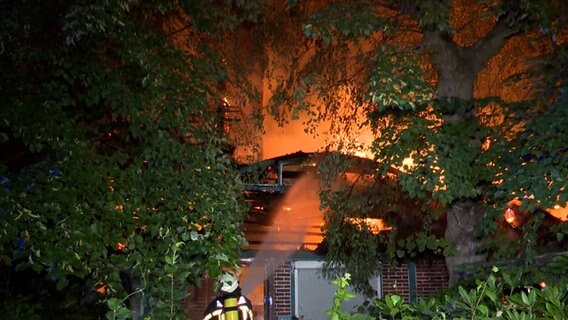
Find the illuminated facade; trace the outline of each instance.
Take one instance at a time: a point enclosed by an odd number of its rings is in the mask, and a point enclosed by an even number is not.
[[[256,319],[291,319],[295,317],[307,319],[327,319],[325,312],[331,305],[336,287],[322,277],[321,272],[325,251],[321,247],[323,239],[323,215],[319,208],[318,181],[315,176],[316,161],[323,154],[299,152],[262,161],[240,169],[241,177],[245,183],[245,199],[250,205],[250,211],[242,228],[249,244],[243,251],[241,262],[243,269],[240,286],[252,302]],[[396,266],[384,265],[369,282],[378,298],[386,294],[399,294],[409,301],[415,301],[419,297],[428,295],[448,286],[448,275],[443,256],[402,261]],[[188,307],[192,318],[199,318],[206,304],[214,295],[212,281],[204,279],[202,288],[192,294],[193,299]],[[378,233],[392,229],[377,218],[358,222],[366,223]],[[343,307],[349,311],[363,300],[354,300]],[[371,160],[359,159],[368,164]]]

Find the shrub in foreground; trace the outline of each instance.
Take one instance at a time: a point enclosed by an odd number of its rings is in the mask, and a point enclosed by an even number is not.
[[[408,303],[399,295],[389,295],[366,303],[360,307],[359,313],[352,314],[340,309],[342,302],[353,298],[354,294],[344,289],[349,285],[350,275],[348,274],[333,282],[338,286],[332,307],[327,312],[331,320],[388,319],[402,319],[406,320],[419,319],[509,319],[514,320],[545,319],[552,319],[557,320],[568,319],[568,283],[555,283],[542,288],[522,287],[515,278],[505,273],[501,273],[498,268],[494,267],[491,274],[484,280],[476,280],[475,285],[468,287],[460,286],[439,296],[422,299],[415,303]]]

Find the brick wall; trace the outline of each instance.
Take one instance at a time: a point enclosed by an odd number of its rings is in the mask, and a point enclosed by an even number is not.
[[[383,295],[392,294],[400,295],[404,297],[408,300],[410,292],[408,272],[408,264],[404,263],[397,266],[391,266],[387,264],[383,264],[381,277],[382,281],[382,291]]]
[[[271,278],[272,282],[272,319],[287,318],[292,314],[292,270],[291,263],[288,262],[273,268],[274,271]],[[448,274],[444,260],[440,259],[422,260],[415,262],[416,297],[422,297],[427,296],[435,292],[440,289],[447,288],[448,282]],[[409,268],[408,263],[401,263],[396,266],[382,265],[382,291],[383,295],[390,294],[396,294],[404,297],[406,301],[409,301],[411,288],[409,274]],[[202,287],[198,290],[192,291],[192,300],[188,307],[188,312],[191,319],[200,319],[207,303],[214,296],[214,292],[212,291],[213,283],[204,279]]]
[[[411,286],[409,274],[409,267],[408,263],[401,263],[396,266],[391,266],[387,264],[383,264],[382,271],[382,291],[383,295],[390,294],[396,294],[404,297],[407,302],[410,300],[411,292],[411,288],[415,288],[415,293],[416,298],[427,296],[441,289],[447,288],[448,284],[448,274],[443,257],[438,259],[422,260],[416,262],[414,271],[415,283]],[[291,267],[290,263],[286,263],[275,269],[273,279],[273,309],[275,318],[291,316],[292,284]]]
[[[200,281],[201,284],[199,288],[191,287],[189,290],[189,296],[185,304],[185,308],[188,315],[188,319],[197,320],[202,319],[206,308],[209,303],[214,299],[216,295],[215,290],[215,281],[210,279],[206,277],[202,277]]]
[[[438,290],[447,288],[449,281],[449,275],[444,259],[437,259],[433,260],[423,260],[416,263],[416,288],[418,297],[422,297],[430,295]]]
[[[427,296],[441,289],[447,288],[449,277],[445,262],[443,258],[437,258],[439,259],[420,260],[416,262],[415,275],[415,291],[417,298]],[[382,283],[383,295],[390,294],[396,294],[404,297],[406,301],[409,301],[411,284],[410,283],[408,263],[401,263],[396,266],[383,265],[382,270]]]
[[[273,276],[273,310],[275,317],[282,316],[287,316],[291,315],[291,301],[292,279],[292,270],[290,262],[287,262],[275,268]]]

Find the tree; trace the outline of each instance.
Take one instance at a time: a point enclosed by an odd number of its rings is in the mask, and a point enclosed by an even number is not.
[[[240,193],[241,189],[230,156],[224,152],[226,139],[217,128],[216,106],[219,100],[217,84],[223,78],[222,65],[211,52],[220,36],[256,14],[257,2],[214,3],[187,1],[100,1],[91,4],[83,1],[9,1],[1,4],[0,23],[1,70],[0,91],[3,98],[0,114],[0,167],[2,188],[0,192],[0,258],[2,270],[33,270],[62,290],[69,290],[74,279],[80,279],[88,298],[100,293],[109,306],[109,317],[152,315],[159,319],[180,317],[188,284],[195,284],[205,271],[214,276],[222,267],[234,265],[244,241],[239,228],[245,209]],[[165,30],[179,14],[187,18],[182,28],[200,42],[192,48],[179,48]],[[18,297],[9,290],[2,292],[3,308]],[[47,318],[52,311],[62,318],[61,311],[44,309],[41,314]],[[121,304],[128,302],[129,311]]]
[[[302,28],[291,29],[284,37],[289,45],[288,50],[278,50],[278,37],[274,38],[271,72],[274,78],[281,77],[283,81],[273,80],[272,110],[279,118],[304,112],[311,117],[306,123],[311,131],[323,121],[331,121],[331,135],[344,137],[369,125],[375,134],[371,150],[381,169],[376,172],[375,180],[383,179],[393,167],[401,168],[397,177],[401,190],[411,198],[424,201],[433,208],[443,205],[447,224],[445,238],[453,247],[454,252],[446,257],[452,285],[457,279],[455,271],[459,264],[487,259],[487,252],[481,252],[481,241],[496,232],[497,220],[509,199],[522,199],[522,209],[534,213],[553,206],[566,204],[567,173],[565,105],[557,89],[565,78],[557,75],[546,89],[556,91],[544,99],[538,95],[527,64],[563,49],[564,43],[560,36],[565,29],[563,2],[515,1],[449,1],[326,1],[315,3],[287,1],[286,17],[272,17],[281,25],[288,23]],[[398,199],[379,192],[374,199],[362,198],[365,202],[337,197],[323,204],[329,209],[329,216],[349,216],[360,212],[365,216],[367,208],[381,201],[393,203]],[[366,250],[344,252],[341,248],[330,247],[338,261],[367,266],[367,270],[376,269],[377,263],[367,257]],[[342,228],[328,222],[345,223],[343,219],[327,218],[327,238],[356,237],[341,232]],[[440,210],[425,209],[426,221],[434,221],[441,215]],[[492,72],[500,61],[504,65],[512,61],[518,63],[502,73]],[[508,80],[511,93],[523,86],[529,95],[506,95]],[[334,146],[346,150],[353,144],[342,141]],[[511,50],[516,48],[531,49],[525,56]],[[491,77],[501,90],[497,90],[486,84]],[[531,247],[535,242],[519,244]]]

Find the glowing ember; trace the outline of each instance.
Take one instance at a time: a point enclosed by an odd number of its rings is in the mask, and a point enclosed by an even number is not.
[[[126,245],[120,242],[118,242],[116,246],[117,250],[119,251],[123,251],[125,249]]]
[[[516,216],[515,211],[510,208],[506,208],[504,216],[506,221],[514,227],[515,227],[516,223],[515,224]]]
[[[102,282],[99,282],[96,287],[95,292],[96,292],[101,295],[105,295],[106,293],[106,288]]]
[[[568,219],[568,203],[563,206],[557,204],[552,208],[547,210],[550,214],[563,221],[567,221]]]
[[[388,226],[384,223],[382,219],[370,218],[347,218],[346,221],[348,221],[354,224],[359,225],[366,225],[369,230],[374,234],[377,234],[383,231],[393,230],[392,229],[392,227]]]
[[[562,221],[568,221],[568,203],[563,206],[556,204],[551,208],[544,210],[549,214],[556,218],[560,219]],[[507,203],[509,208],[519,208],[522,204],[521,200],[517,199],[513,199]],[[519,218],[514,209],[507,209],[504,215],[507,215],[507,211],[510,210],[517,216],[516,220],[517,227],[520,223]],[[534,195],[530,195],[532,196],[526,197],[529,199],[534,199]],[[505,216],[507,222],[512,223],[507,220],[507,216]]]

